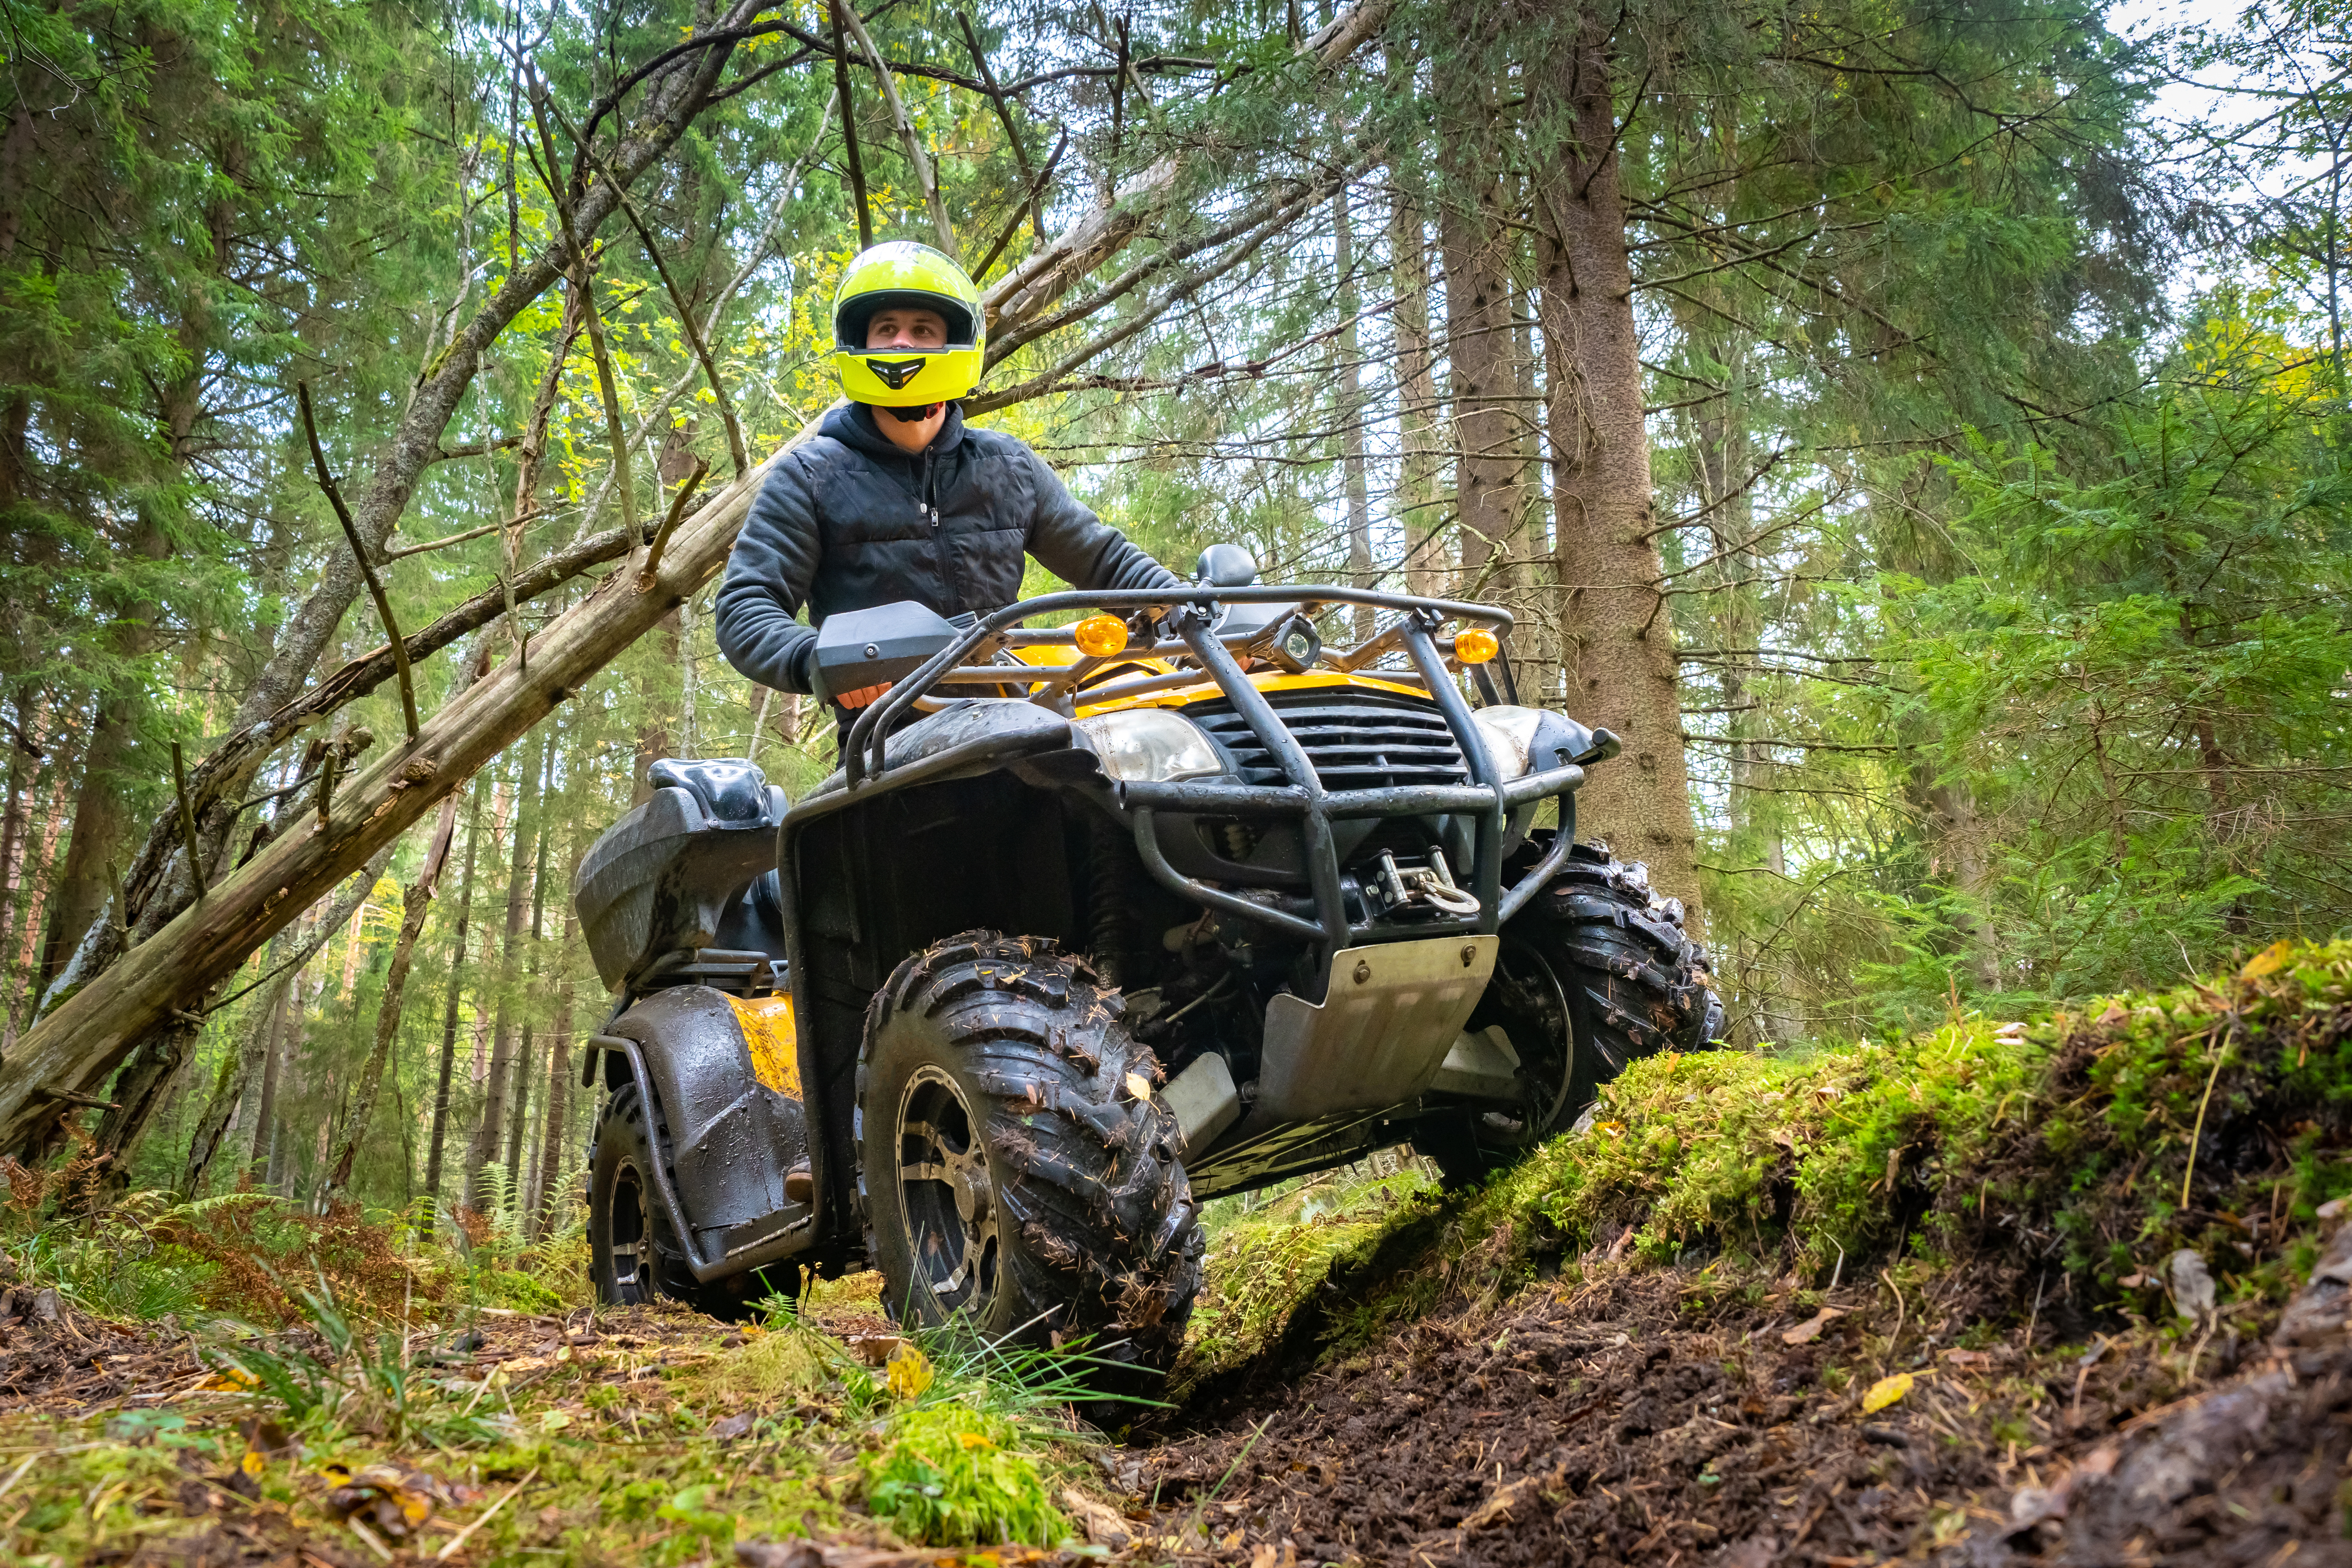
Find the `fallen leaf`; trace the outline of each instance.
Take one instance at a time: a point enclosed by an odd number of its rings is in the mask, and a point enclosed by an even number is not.
[[[1123,1549],[1133,1542],[1132,1531],[1118,1512],[1073,1488],[1066,1488],[1059,1498],[1066,1510],[1079,1524],[1089,1542],[1117,1551]]]
[[[2293,952],[2293,942],[2283,938],[2250,959],[2240,972],[2240,978],[2252,980],[2275,973],[2286,965]]]
[[[1236,1529],[1218,1542],[1222,1549],[1230,1551],[1236,1549],[1242,1544],[1244,1538],[1244,1531]]]
[[[724,1441],[730,1441],[748,1436],[756,1422],[756,1413],[745,1411],[726,1417],[713,1424],[709,1429],[709,1436]]]
[[[540,1424],[541,1432],[552,1433],[562,1430],[572,1424],[572,1417],[562,1410],[549,1410],[542,1415]]]
[[[1785,1331],[1781,1336],[1784,1343],[1790,1346],[1797,1346],[1808,1343],[1818,1338],[1829,1323],[1845,1314],[1840,1310],[1823,1306],[1811,1320]]]
[[[245,1474],[257,1479],[262,1475],[265,1466],[265,1462],[260,1453],[248,1447],[242,1459],[241,1468]]]
[[[844,1342],[868,1367],[881,1367],[890,1361],[908,1342],[899,1336],[889,1334],[864,1334],[851,1336]]]
[[[1895,1373],[1878,1380],[1864,1394],[1861,1407],[1864,1414],[1872,1414],[1888,1407],[1903,1399],[1915,1384],[1913,1375],[1907,1373]]]
[[[199,1385],[201,1391],[248,1392],[258,1387],[258,1380],[242,1367],[232,1365],[222,1369]]]
[[[1151,1097],[1151,1087],[1148,1079],[1139,1073],[1130,1073],[1125,1076],[1124,1083],[1130,1096],[1139,1103],[1150,1103]]]
[[[895,1397],[904,1400],[918,1399],[932,1384],[935,1374],[932,1365],[921,1351],[911,1343],[902,1342],[887,1363],[887,1385]]]

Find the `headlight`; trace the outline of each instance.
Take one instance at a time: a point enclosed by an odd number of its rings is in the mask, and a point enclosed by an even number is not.
[[[1129,782],[1164,782],[1218,775],[1226,770],[1217,752],[1202,732],[1188,720],[1157,708],[1118,711],[1080,720],[1077,724],[1112,777]]]
[[[1498,705],[1478,709],[1471,715],[1500,778],[1507,781],[1523,776],[1529,771],[1530,754],[1538,727],[1546,716],[1539,710],[1518,706]]]

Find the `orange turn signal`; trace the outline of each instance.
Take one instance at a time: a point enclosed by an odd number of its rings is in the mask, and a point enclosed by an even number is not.
[[[1129,644],[1129,630],[1122,619],[1108,614],[1098,614],[1080,621],[1073,629],[1076,644],[1082,653],[1094,658],[1106,658],[1122,651]]]
[[[1499,639],[1493,631],[1481,627],[1469,627],[1457,633],[1454,644],[1456,658],[1465,665],[1483,664],[1495,658],[1500,651]]]

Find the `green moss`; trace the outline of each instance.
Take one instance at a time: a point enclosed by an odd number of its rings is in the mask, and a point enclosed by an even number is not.
[[[1013,1424],[959,1404],[931,1404],[908,1410],[890,1421],[883,1447],[865,1461],[867,1506],[908,1539],[931,1545],[974,1545],[1007,1542],[1052,1546],[1072,1534],[1067,1522],[1055,1507],[1035,1459],[1016,1449]]]

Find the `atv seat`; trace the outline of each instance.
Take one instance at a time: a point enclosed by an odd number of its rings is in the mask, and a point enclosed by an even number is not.
[[[768,967],[747,962],[711,967],[691,962],[705,950],[724,949],[729,959],[783,959],[781,890],[775,870],[775,831],[790,804],[782,788],[768,784],[757,766],[743,759],[663,760],[652,763],[646,775],[655,794],[607,829],[583,858],[572,892],[600,977],[610,989],[641,989],[740,971],[749,984],[752,971]]]

